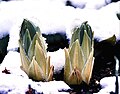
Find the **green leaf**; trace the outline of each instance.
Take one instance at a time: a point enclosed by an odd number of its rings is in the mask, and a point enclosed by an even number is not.
[[[88,58],[91,51],[91,47],[92,47],[90,38],[89,37],[86,31],[83,32],[85,33],[83,39],[82,48],[84,55],[85,61],[85,63]]]
[[[50,68],[49,74],[46,80],[47,81],[52,81],[53,79],[54,68],[53,64]]]
[[[46,56],[47,54],[47,49],[46,51],[47,47],[47,43],[45,42],[45,38],[42,37],[42,35],[40,35],[39,39],[37,39],[43,50]]]
[[[22,67],[21,65],[22,70],[24,70],[28,75],[28,68],[30,64],[30,61],[25,52],[21,44],[21,41],[19,39],[20,52],[21,59]]]
[[[35,50],[35,58],[39,66],[42,68],[44,75],[47,75],[45,74],[46,72],[46,61],[47,57],[46,59],[45,54],[43,50],[39,44],[37,40],[36,39]]]
[[[24,19],[22,25],[21,26],[20,33],[19,33],[21,41],[23,42],[23,37],[26,31],[27,26],[26,25],[27,21],[28,20]]]
[[[84,65],[84,57],[83,52],[79,44],[79,40],[77,39],[73,44],[71,48],[69,53],[70,57],[70,60],[72,65],[72,69],[76,68],[81,72]]]
[[[86,21],[82,23],[80,27],[78,27],[78,26],[73,29],[73,32],[70,44],[71,47],[72,43],[76,41],[76,39],[79,39],[80,46],[81,46],[83,41],[84,31],[86,30],[89,37],[92,39],[93,35],[92,37],[93,33],[92,35],[92,29],[91,28],[87,23],[87,21]]]
[[[45,80],[44,76],[45,77],[42,69],[38,64],[35,59],[35,56],[33,56],[33,58],[28,70],[29,72],[29,74],[28,74],[30,78],[32,78],[34,80],[41,81],[39,80],[43,81]]]
[[[80,39],[79,37],[80,47],[82,45],[84,34],[84,30],[86,30],[87,29],[85,25],[86,25],[87,21],[85,21],[85,23],[84,21],[80,27],[80,36],[79,34]]]
[[[36,30],[36,31],[40,37],[42,34],[39,27],[37,25]]]
[[[34,56],[34,52],[36,40],[36,35],[35,35],[32,42],[31,43],[28,50],[28,56],[32,62],[32,57]]]
[[[31,42],[31,39],[30,34],[28,29],[26,29],[26,31],[23,37],[23,46],[26,53],[27,54],[28,54],[28,50]]]
[[[34,56],[34,51],[35,53],[34,48],[35,50],[36,39],[39,43],[40,41],[38,34],[36,33],[31,43],[30,44],[28,51],[28,56],[30,59],[31,61],[33,56]]]
[[[48,56],[46,63],[46,78],[50,77],[49,76],[50,70],[50,56]]]
[[[111,43],[113,45],[117,44],[116,43],[116,36],[114,34],[113,36],[102,41],[100,43],[104,42]]]
[[[74,41],[75,43],[76,39],[79,39],[79,29],[80,31],[79,27],[75,27],[73,30],[72,38],[71,39],[69,47],[71,47]]]
[[[69,54],[67,49],[65,47],[64,49],[65,55],[65,59],[64,72],[64,78],[65,82],[69,83],[69,78],[70,74],[72,71],[72,67]]]
[[[92,76],[92,73],[94,62],[93,52],[94,54],[93,49],[92,47],[92,50],[85,64],[81,74],[82,74],[82,77],[83,81],[87,83],[88,84],[89,84],[91,76]]]
[[[88,24],[86,24],[87,30],[86,29],[88,36],[89,36],[92,41],[93,39],[93,34],[91,26]]]

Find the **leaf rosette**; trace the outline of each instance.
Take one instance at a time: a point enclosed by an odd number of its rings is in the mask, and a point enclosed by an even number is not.
[[[54,68],[53,66],[50,66],[50,56],[47,57],[47,52],[46,47],[47,49],[47,44],[45,42],[45,38],[43,38],[41,33],[39,27],[36,27],[33,23],[26,19],[25,18],[21,26],[20,35],[19,33],[20,39],[19,38],[20,53],[21,61],[22,65],[21,68],[29,77],[30,78],[36,81],[48,81],[52,80]]]
[[[94,34],[89,24],[87,24],[87,20],[86,22],[83,22],[80,27],[78,26],[73,29],[73,32],[69,47],[67,50],[66,48],[64,49],[65,53],[65,59],[64,74],[64,78],[65,82],[71,85],[74,85],[81,84],[82,80],[83,81],[88,84],[89,84],[92,73],[94,63],[94,59],[93,55],[94,51],[93,45],[94,46],[93,36]]]

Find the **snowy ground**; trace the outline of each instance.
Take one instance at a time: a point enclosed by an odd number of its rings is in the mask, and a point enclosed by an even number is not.
[[[114,33],[119,41],[120,37],[120,26],[119,28],[120,22],[116,15],[116,13],[120,12],[120,1],[115,3],[110,3],[110,0],[106,1],[108,5],[106,5],[105,0],[95,0],[89,1],[91,0],[80,0],[82,1],[76,0],[72,0],[72,4],[78,8],[74,8],[69,6],[65,6],[65,4],[66,0],[41,0],[35,0],[37,1],[29,0],[19,0],[15,1],[5,2],[0,2],[0,38],[2,38],[5,34],[9,34],[10,35],[10,39],[7,50],[9,51],[4,60],[0,66],[0,72],[6,67],[9,71],[10,70],[11,74],[6,74],[0,73],[0,86],[0,91],[2,91],[1,89],[5,89],[5,91],[10,91],[9,94],[15,94],[20,91],[21,92],[25,92],[27,89],[29,84],[39,92],[43,92],[46,94],[50,93],[55,94],[59,94],[58,89],[67,89],[71,89],[65,83],[61,81],[60,83],[55,81],[51,82],[50,83],[50,84],[55,83],[57,82],[57,86],[52,87],[47,83],[43,85],[43,83],[37,83],[30,80],[27,76],[20,68],[21,63],[20,62],[20,58],[19,53],[9,50],[13,50],[18,47],[19,32],[21,24],[24,18],[26,18],[32,21],[37,25],[40,27],[42,33],[48,34],[49,33],[62,32],[66,32],[66,33],[69,39],[71,36],[71,30],[75,27],[73,26],[79,25],[83,22],[87,20],[88,22],[91,26],[94,32],[95,36],[95,38],[102,40],[112,36]],[[58,52],[52,53],[49,52],[48,54],[51,55],[51,61],[54,66],[55,66],[55,70],[58,71],[64,66],[64,55],[63,50],[59,50]],[[51,87],[50,89],[46,90],[45,86],[46,87]],[[110,90],[106,91],[104,89],[104,94],[108,92]],[[63,85],[58,85],[58,83],[61,84]],[[103,93],[103,91],[99,91],[102,92],[101,94]],[[93,2],[95,3],[90,3]],[[57,56],[60,55],[62,56]],[[23,83],[25,84],[20,84]],[[61,87],[56,87],[59,86]]]
[[[65,91],[70,90],[70,87],[62,81],[58,81],[44,82],[35,82],[28,78],[28,76],[20,69],[21,63],[20,58],[20,54],[17,52],[13,51],[9,51],[7,55],[6,54],[5,58],[0,66],[0,94],[25,94],[25,93],[28,89],[28,85],[31,85],[32,88],[36,90],[36,92],[39,92],[34,94],[36,94],[40,93],[40,94],[44,93],[45,94],[69,94],[69,93]],[[6,74],[1,71],[5,70],[6,69],[5,68],[8,70],[9,70],[10,74]],[[9,93],[6,93],[7,92]]]
[[[102,79],[101,79],[100,83],[102,88],[98,93],[93,93],[96,94],[110,94],[110,92],[115,92],[115,86],[116,88],[115,84],[116,80],[115,76],[113,77],[106,77]],[[120,77],[118,77],[119,82],[120,81]],[[120,82],[119,85],[120,87]],[[120,88],[119,91],[120,93]]]
[[[56,0],[45,0],[41,2],[40,0],[33,1],[33,0],[27,1],[29,0],[21,1],[17,0],[19,1],[3,2],[1,2],[0,5],[0,29],[1,27],[0,31],[2,34],[5,33],[5,32],[10,34],[10,43],[8,47],[8,49],[15,48],[13,47],[18,47],[19,32],[20,26],[24,18],[26,18],[33,21],[37,25],[40,27],[42,33],[49,33],[62,32],[66,32],[66,33],[69,39],[71,36],[71,29],[75,27],[73,26],[79,25],[83,22],[86,21],[90,24],[94,32],[95,36],[95,38],[99,38],[101,40],[105,39],[112,36],[114,33],[116,36],[118,40],[120,35],[119,29],[119,25],[120,23],[116,15],[116,13],[120,12],[120,1],[116,3],[111,3],[105,6],[100,8],[101,9],[98,9],[95,7],[103,2],[98,2],[92,6],[90,2],[86,3],[85,2],[86,6],[84,9],[69,7],[71,6],[65,6],[64,1],[62,0],[61,2]],[[87,5],[91,6],[92,7],[87,7]],[[80,5],[84,4],[82,3],[78,4]],[[102,3],[105,5],[104,2]]]
[[[24,94],[28,89],[28,85],[31,85],[32,88],[36,90],[36,92],[41,94],[41,93],[48,94],[70,94],[67,92],[65,92],[70,90],[70,87],[62,81],[58,81],[44,82],[35,82],[28,78],[28,76],[20,69],[21,63],[20,58],[20,54],[18,52],[14,51],[9,51],[7,55],[5,57],[2,64],[0,66],[0,94]],[[108,94],[112,91],[115,92],[115,81],[116,81],[115,77],[108,77],[101,79],[100,83],[102,87],[102,89],[97,93],[93,93],[96,94]],[[6,68],[8,71],[9,69],[10,74],[6,74],[1,72]],[[54,53],[54,55],[58,55],[56,54]],[[50,88],[45,88],[48,87]],[[120,81],[120,78],[119,79]],[[120,87],[120,84],[119,85]]]

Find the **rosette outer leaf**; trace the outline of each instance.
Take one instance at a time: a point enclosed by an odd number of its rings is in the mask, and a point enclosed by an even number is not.
[[[54,68],[52,65],[50,68],[50,57],[51,56],[47,57],[47,52],[46,48],[47,48],[45,41],[45,39],[43,38],[41,33],[39,27],[36,27],[33,23],[28,20],[24,19],[24,20],[21,26],[20,35],[19,43],[20,49],[20,53],[21,61],[22,65],[21,68],[29,77],[30,78],[36,81],[48,81],[52,80]]]
[[[94,47],[93,37],[93,33],[91,28],[87,22],[85,22],[79,27],[75,27],[73,30],[73,32],[69,47],[67,50],[66,48],[64,49],[65,53],[65,59],[64,74],[64,78],[65,82],[71,85],[74,85],[81,84],[82,80],[83,81],[88,84],[89,84],[92,73],[92,71],[94,63],[94,59],[93,55],[94,51],[93,45]]]

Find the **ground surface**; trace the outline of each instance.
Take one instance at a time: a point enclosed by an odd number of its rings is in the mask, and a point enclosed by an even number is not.
[[[102,44],[95,41],[95,54],[94,52],[95,59],[93,71],[91,80],[89,86],[84,83],[84,82],[79,86],[72,86],[70,87],[74,89],[73,90],[72,93],[85,94],[87,93],[90,94],[97,92],[101,89],[101,87],[99,83],[100,80],[105,77],[115,75],[115,62],[114,58],[115,54],[118,58],[120,58],[119,54],[120,50],[119,47],[120,49],[120,42],[118,41],[116,45],[114,45],[107,43],[102,43]],[[51,51],[58,50],[60,48],[68,47],[68,42],[63,39],[66,39],[66,37],[62,37],[61,36],[62,40],[59,44],[58,48],[55,48],[57,47],[56,44],[53,44],[52,43],[47,46],[49,47],[48,50]],[[104,29],[103,24],[108,21],[110,20],[108,19],[104,22],[103,19],[100,21],[94,23],[100,24],[99,23],[99,22],[103,23],[97,26],[101,26]],[[58,79],[57,76],[58,75],[54,75],[57,81],[58,80],[62,80],[63,78],[62,73],[61,75]],[[112,19],[113,20],[107,23],[109,23],[111,22],[113,28],[114,26],[113,21],[114,15],[113,18],[109,18]],[[104,30],[103,29],[102,31],[103,35],[108,35],[108,32],[104,34]],[[110,28],[111,31],[115,31],[114,28],[112,29]],[[110,17],[110,14],[108,17],[106,15],[105,18],[108,18]],[[104,25],[107,26],[112,26],[108,24],[107,24]],[[109,28],[107,27],[108,30],[105,29],[105,31],[109,31]],[[95,14],[93,17],[95,18]],[[94,22],[93,20],[92,18],[92,22]],[[55,45],[55,47],[53,47],[53,45]],[[113,8],[108,8],[111,9]],[[12,16],[14,17],[13,14]],[[6,28],[6,23],[5,26]],[[98,35],[100,36],[99,33]],[[6,13],[8,13],[7,11]],[[10,14],[12,14],[11,12]],[[84,17],[86,17],[85,15]],[[5,22],[4,20],[3,22]],[[101,22],[102,20],[103,22]],[[51,41],[50,39],[49,41]],[[116,19],[115,20],[116,22]],[[97,29],[98,31],[98,28]],[[100,31],[101,33],[101,30]],[[45,38],[45,35],[44,36]],[[60,46],[62,47],[59,47]]]
[[[117,56],[118,59],[120,59],[119,53],[120,43],[118,40],[117,43],[114,45],[108,42],[99,42],[96,40],[95,39],[94,54],[95,58],[93,70],[92,77],[90,81],[90,84],[88,85],[83,82],[81,85],[77,86],[69,86],[73,89],[72,94],[87,94],[85,93],[91,94],[99,92],[100,89],[101,91],[100,81],[102,78],[111,76],[115,76],[115,66],[116,60],[115,62],[114,56]],[[63,80],[63,69],[61,74],[62,75],[58,77],[57,75],[54,75],[55,79],[58,80]]]
[[[73,89],[77,91],[77,94],[84,94],[89,93],[87,94],[97,93],[101,88],[100,83],[99,83],[102,78],[111,76],[115,76],[115,62],[116,64],[114,57],[114,56],[118,56],[117,57],[120,61],[120,57],[118,53],[119,51],[120,43],[118,40],[117,43],[114,45],[113,45],[109,43],[99,43],[95,41],[95,52],[94,54],[95,58],[93,72],[91,80],[89,86],[84,83],[80,86],[79,85],[80,89],[79,90],[75,89]]]

